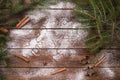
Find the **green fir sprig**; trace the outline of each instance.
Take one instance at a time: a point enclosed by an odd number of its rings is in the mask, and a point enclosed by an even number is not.
[[[4,64],[6,66],[7,66],[8,54],[7,56],[8,51],[7,53],[6,43],[8,39],[8,37],[6,35],[0,34],[0,62]]]
[[[86,38],[85,42],[88,49],[89,49],[91,53],[96,53],[102,50],[102,49],[114,47],[119,47],[120,39],[120,0],[71,0],[76,3],[76,8],[74,10],[74,15],[77,20],[85,25],[90,27],[89,30],[90,28],[89,34]],[[80,4],[83,3],[82,5]]]

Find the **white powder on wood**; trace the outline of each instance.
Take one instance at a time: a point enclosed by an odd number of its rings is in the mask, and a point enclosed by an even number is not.
[[[46,12],[41,10],[41,11],[38,9],[36,9],[27,13],[27,17],[28,15],[29,17],[30,18],[32,23],[36,23],[41,19],[47,16],[47,13]]]
[[[14,47],[27,48],[69,48],[74,47],[74,43],[81,41],[83,44],[83,41],[82,41],[87,34],[88,33],[82,30],[42,30],[38,29],[40,35],[38,37],[34,37],[34,38],[29,40],[28,42],[24,43],[22,47],[20,46],[15,46],[15,44],[21,44],[20,42],[16,43],[12,46],[10,45],[12,44],[8,44],[9,47]],[[78,28],[79,24],[80,26],[81,24],[70,20],[70,18],[72,15],[72,11],[70,10],[65,11],[63,10],[41,10],[37,9],[35,10],[30,12],[26,15],[30,17],[32,21],[28,24],[21,28],[34,28],[35,26],[28,27],[28,25],[39,22],[42,18],[46,18],[46,20],[42,26],[38,26],[40,27],[51,28]],[[76,54],[76,50],[53,50],[55,51],[50,50],[46,50],[47,53],[52,55],[54,60],[60,60],[63,55]],[[38,70],[33,70],[33,71],[27,74],[27,76],[31,77],[40,76],[47,76],[54,70],[48,69],[39,69],[41,70],[36,69]],[[30,32],[26,30],[12,30],[10,34],[11,36],[15,35],[17,35],[13,37],[16,39],[18,39],[16,38],[23,36],[21,37],[28,35],[26,36],[31,36],[31,33],[34,33],[34,30],[30,31]],[[38,51],[39,50],[27,49],[22,49],[21,52],[22,55],[27,57],[34,56]],[[57,8],[58,5],[58,8],[72,8],[76,5],[74,5],[70,3],[64,3],[62,2],[55,5],[49,6],[52,8]],[[81,71],[79,74],[77,74],[76,80],[84,80],[84,72]]]
[[[29,35],[30,33],[34,33],[30,30],[12,30],[10,36],[13,36],[14,35],[18,37],[23,36]]]
[[[109,61],[110,60],[112,55],[111,54],[106,52],[106,54],[105,52],[106,58],[103,64],[103,66],[106,68],[100,69],[100,72],[106,77],[113,78],[115,75],[114,71],[110,68],[109,69],[110,64]]]
[[[60,2],[60,3],[55,5],[51,5],[50,8],[74,8],[75,6],[75,4],[69,2],[63,3],[65,2]]]
[[[76,78],[73,80],[86,80],[85,76],[85,72],[81,70],[82,71],[80,71],[76,74]]]
[[[28,78],[35,77],[40,77],[51,76],[51,73],[55,71],[55,69],[51,69],[43,68],[45,69],[40,68],[42,69],[32,69],[29,71],[30,72],[24,75],[21,73],[19,73],[20,76]]]
[[[40,34],[39,36],[34,38],[28,42],[24,44],[23,43],[23,48],[72,48],[75,42],[77,42],[81,40],[81,43],[83,38],[84,40],[84,36],[85,38],[87,34],[88,33],[82,30],[39,30],[39,34]],[[41,11],[38,9],[35,10],[30,12],[29,11],[28,15],[34,22],[35,23],[39,21],[41,19],[45,17],[47,17],[47,19],[43,25],[46,28],[77,28],[77,27],[82,24],[80,24],[76,22],[71,21],[69,20],[70,16],[72,16],[71,12],[70,10],[66,11],[58,10],[49,10]],[[66,51],[62,50],[50,51],[48,49],[49,54],[52,54],[54,59],[57,59],[61,57],[61,54],[73,54],[77,52],[74,50],[68,51],[70,50]],[[31,50],[27,50],[23,49],[21,54],[24,54],[22,55],[27,57],[31,56],[32,54],[34,55],[39,51],[37,50],[35,51]],[[73,8],[74,6],[74,5],[69,3],[65,3],[61,2],[62,3],[57,4],[60,9],[60,5],[61,7],[62,8],[67,8],[71,5]],[[28,34],[30,33],[28,32],[21,32],[20,36],[24,36],[25,33]],[[56,17],[60,18],[58,22]],[[52,7],[56,7],[56,5],[52,5]],[[15,34],[19,35],[19,33],[17,33]],[[59,53],[60,55],[56,54]],[[15,31],[17,32],[17,30]]]
[[[87,34],[88,33],[82,30],[39,30],[39,36],[29,40],[30,41],[22,45],[24,46],[19,46],[21,41],[19,42],[15,42],[17,41],[13,40],[7,43],[8,45],[8,47],[13,48],[17,47],[18,48],[56,48],[54,47],[61,48],[69,48],[74,45],[75,42],[82,42],[82,41]],[[40,27],[49,28],[77,28],[82,24],[75,22],[71,21],[70,18],[72,15],[72,10],[65,10],[67,11],[61,10],[43,10],[35,9],[35,10],[28,12],[27,16],[29,16],[31,20],[31,22],[30,22],[21,28],[32,28],[36,27],[31,24],[35,24],[38,22],[43,18],[46,18],[46,20],[42,26],[38,26]],[[74,54],[75,56],[76,52],[75,50],[46,50],[47,53],[52,55],[54,60],[58,61],[63,57],[61,56],[72,54],[70,55]],[[49,76],[52,71],[53,73],[54,69],[39,69],[41,70],[35,69],[37,70],[29,71],[31,72],[25,75],[21,74],[23,73],[18,73],[21,75],[25,77],[27,76],[28,77],[45,76]],[[32,36],[30,35],[34,33],[34,30],[11,30],[10,35],[10,37],[14,37],[14,39],[18,39],[18,38],[25,37],[25,38],[22,38],[25,40],[26,37],[27,36]],[[75,7],[75,5],[71,3],[68,2],[66,3],[61,2],[55,5],[51,5],[50,8],[71,8]],[[34,56],[38,51],[39,50],[27,49],[22,49],[21,53],[22,55],[27,57]],[[104,74],[104,76],[110,77],[114,77],[115,73],[109,68],[103,68],[105,69],[101,69],[102,74]],[[81,70],[77,74],[76,72],[76,76],[74,80],[86,80],[85,77],[85,72]],[[107,67],[109,66],[108,63],[104,63],[104,66]],[[12,52],[14,52],[13,50]],[[108,62],[107,60],[106,62]]]
[[[101,70],[104,75],[105,76],[111,78],[113,78],[115,74],[110,68],[103,68],[105,69],[101,69]]]

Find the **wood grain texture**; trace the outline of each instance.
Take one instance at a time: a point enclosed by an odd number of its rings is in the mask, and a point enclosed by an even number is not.
[[[54,68],[61,67],[76,68],[81,68],[88,67],[88,65],[94,65],[96,62],[97,61],[93,59],[97,57],[95,55],[91,55],[89,52],[84,49],[38,49],[39,51],[34,55],[29,58],[31,60],[29,61],[31,62],[27,63],[19,58],[14,56],[14,53],[17,52],[21,54],[21,49],[9,49],[9,50],[11,54],[9,55],[10,57],[8,63],[8,67],[13,68],[49,68],[53,67]],[[108,58],[110,57],[106,55],[106,59],[97,67],[102,68],[116,68],[120,67],[120,65],[119,61],[116,61],[118,60],[113,58],[115,57]],[[60,52],[64,51],[67,53],[65,54],[60,54],[55,52],[57,51],[62,51]],[[86,57],[84,56],[89,56],[88,60],[82,58]],[[73,51],[71,52],[75,51],[76,53],[74,54],[69,52]],[[26,51],[30,49],[23,49],[24,51],[27,50]],[[0,65],[0,67],[3,67],[3,65]],[[107,53],[110,54],[112,57],[111,53]]]
[[[37,49],[38,51],[37,53],[33,55],[33,57],[28,58],[31,60],[29,61],[31,62],[27,63],[20,59],[14,56],[14,52],[15,54],[16,52],[20,54],[22,54],[21,51],[22,50],[26,51],[24,53],[28,50],[32,50],[31,49],[13,49],[9,49],[9,53],[12,53],[8,56],[10,56],[9,62],[8,63],[9,67],[61,67],[65,66],[70,67],[74,67],[78,65],[79,66],[81,65],[82,68],[81,61],[83,59],[80,59],[87,55],[89,55],[88,51],[87,51],[84,49],[76,49],[72,48],[74,49]],[[59,54],[59,52],[66,52],[66,54]],[[56,59],[55,57],[61,58],[59,59],[61,60]],[[76,54],[71,53],[73,52],[76,52]],[[32,51],[33,50],[34,50],[33,48]]]
[[[49,7],[45,9],[41,8],[35,16],[37,16],[41,19],[36,20],[33,15],[32,13],[27,15],[30,17],[31,21],[25,25],[25,26],[20,29],[17,29],[13,26],[8,29],[10,29],[10,33],[9,35],[11,39],[7,44],[8,44],[8,49],[10,58],[9,59],[8,63],[8,67],[5,68],[1,63],[0,68],[0,72],[4,74],[6,76],[7,80],[120,80],[120,64],[118,60],[117,62],[117,59],[113,57],[109,57],[112,53],[111,51],[110,55],[106,55],[107,59],[102,62],[99,66],[93,69],[94,72],[95,70],[95,74],[89,77],[85,75],[87,71],[84,71],[84,69],[91,65],[93,65],[97,62],[93,59],[97,57],[93,54],[90,54],[84,43],[84,38],[89,30],[89,29],[83,26],[75,20],[72,14],[73,8],[74,7],[67,6],[68,2],[63,5],[67,7]],[[29,63],[24,62],[24,61],[19,58],[18,58],[13,55],[14,53],[18,53],[23,55],[25,56],[28,54],[32,55],[29,57],[30,61]],[[50,74],[59,68],[66,68],[67,70],[63,72],[53,75]],[[29,42],[34,39],[37,43],[34,43],[38,46],[35,46]],[[81,61],[82,60],[84,56],[89,56],[88,60]],[[44,36],[50,37],[46,39],[51,41],[46,41]],[[40,46],[40,44],[38,43],[45,44],[45,46]],[[43,15],[42,18],[39,16]],[[81,35],[83,36],[81,40]],[[43,36],[39,37],[41,35],[44,35]],[[68,45],[69,43],[69,46],[65,46]],[[114,77],[110,77],[113,76],[114,74]],[[27,44],[27,45],[24,44],[28,43]],[[86,63],[88,61],[87,65]],[[42,34],[47,34],[45,35]]]
[[[82,39],[86,36],[86,32],[82,30],[66,30],[62,29],[64,30],[16,30],[12,32],[10,36],[12,40],[8,43],[11,44],[7,47],[10,48],[37,48],[37,46],[38,45],[38,48],[85,48],[85,46],[82,40],[84,40]],[[34,41],[35,45],[36,43],[38,44],[35,46],[33,46],[29,47],[30,44],[31,46],[31,40],[32,40],[35,39],[33,40],[37,42],[35,43]],[[42,46],[39,44],[43,42],[40,41],[43,41],[44,45],[48,44],[50,45],[46,46],[40,47],[39,46]],[[12,45],[13,41],[16,45]],[[21,36],[16,36],[16,35],[20,35]],[[82,34],[82,38],[81,36]],[[43,39],[44,37],[44,41]],[[45,36],[42,36],[43,35]]]
[[[82,71],[82,68],[67,68],[67,70],[63,72],[53,75],[50,74],[55,70],[59,68],[29,68],[31,69],[25,68],[6,68],[8,69],[4,68],[0,69],[2,70],[4,75],[6,75],[7,79],[8,80],[57,80],[55,79],[60,80],[77,80],[81,79],[79,77]],[[94,69],[95,73],[93,76],[89,77],[84,74],[86,73],[83,73],[84,79],[87,80],[97,80],[95,79],[100,80],[119,80],[120,78],[120,68],[109,68],[114,71],[115,75],[115,76],[111,78],[110,75],[109,75],[105,73],[107,72],[103,73],[107,68],[96,68]]]

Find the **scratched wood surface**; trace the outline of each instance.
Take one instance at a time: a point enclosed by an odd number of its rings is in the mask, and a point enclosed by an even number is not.
[[[50,27],[44,24],[46,24],[47,17],[44,17],[40,19],[37,23],[34,23],[34,20],[32,20],[24,27],[20,29],[16,29],[14,26],[10,28],[11,33],[12,32],[15,31],[22,32],[20,34],[27,32],[30,34],[28,35],[25,34],[21,36],[18,35],[18,33],[10,34],[10,36],[11,40],[7,43],[9,44],[8,49],[10,58],[8,62],[8,67],[4,67],[3,65],[0,65],[0,72],[4,74],[6,76],[7,80],[120,80],[120,65],[119,61],[113,59],[115,59],[114,57],[110,58],[109,57],[109,56],[115,54],[111,52],[106,55],[106,57],[108,56],[107,60],[106,60],[98,67],[93,70],[94,72],[95,70],[95,74],[89,77],[85,75],[86,71],[84,71],[84,68],[88,67],[88,65],[92,65],[95,64],[95,61],[91,61],[97,56],[95,55],[91,55],[87,49],[84,43],[83,44],[84,40],[78,38],[80,37],[79,34],[80,33],[88,31],[88,28],[79,27],[75,27],[71,24],[77,23],[76,22],[72,16],[67,13],[71,12],[73,9],[73,7],[65,7],[65,9],[60,7],[55,7],[57,8],[52,8],[43,10],[40,12],[48,11],[54,13],[59,12],[63,12],[63,15],[61,16],[57,16],[56,15],[55,20],[52,21],[52,20],[49,22],[54,24],[54,21],[57,21],[55,22],[59,24],[54,25],[49,25]],[[53,44],[54,44],[54,46],[50,45],[46,46],[33,46],[27,47],[22,45],[26,43],[27,42],[29,42],[28,45],[32,44],[30,42],[30,40],[34,39],[39,42],[36,43],[38,44],[41,40],[38,36],[42,35],[41,34],[40,31],[51,33],[53,33],[48,35],[49,36],[54,36],[54,40],[50,43]],[[30,53],[37,50],[37,52],[31,56],[29,57],[30,61],[31,62],[27,63],[24,61],[13,55],[15,53],[22,53],[23,50],[25,53],[30,50]],[[67,70],[63,72],[53,75],[51,75],[52,72],[59,68],[67,68]],[[63,20],[65,19],[68,21],[63,25],[60,24],[58,23],[62,21]],[[89,56],[89,58],[83,62],[81,61],[84,56]],[[109,75],[110,72],[103,72],[108,69],[109,69],[113,71],[114,73]],[[69,46],[65,46],[69,43],[70,41],[70,45]],[[66,43],[62,43],[62,41],[67,41]],[[13,42],[17,44],[15,46],[13,43]],[[46,15],[49,15],[49,13],[46,13]],[[69,35],[71,34],[76,34],[74,35]],[[86,36],[84,33],[83,36]],[[63,54],[60,52],[64,52]],[[67,16],[64,15],[68,14]],[[65,24],[66,26],[66,27],[64,26]],[[57,58],[61,57],[60,58],[60,59]],[[104,65],[107,64],[107,66]],[[75,38],[78,37],[77,39]],[[54,53],[56,54],[51,54]],[[87,65],[86,63],[87,61]]]

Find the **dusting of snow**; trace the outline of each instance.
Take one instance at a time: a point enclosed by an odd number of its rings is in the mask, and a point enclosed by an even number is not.
[[[75,6],[75,4],[69,2],[63,3],[65,2],[60,2],[60,3],[55,5],[51,5],[50,8],[74,8]]]
[[[41,69],[37,70],[39,69],[34,69],[30,71],[30,72],[24,75],[22,74],[24,73],[19,73],[19,75],[23,77],[28,77],[26,78],[30,77],[29,78],[33,77],[37,77],[50,76],[51,74],[55,69],[50,69],[44,68],[46,69]]]
[[[43,12],[41,9],[41,11],[38,9],[34,10],[27,13],[29,14],[25,15],[30,17],[29,18],[33,21],[31,22],[36,23],[41,19],[47,16],[47,15],[44,10]]]
[[[80,71],[76,74],[76,78],[73,80],[86,80],[85,76],[86,78],[85,73],[85,72],[81,70],[82,71]]]
[[[19,37],[21,36],[25,36],[30,34],[31,32],[32,34],[32,30],[12,30],[10,36],[11,36],[15,35]]]
[[[81,41],[81,43],[83,38],[84,40],[84,36],[85,38],[87,34],[88,33],[83,30],[51,30],[50,29],[42,30],[38,29],[39,31],[37,38],[36,36],[23,44],[23,46],[15,46],[15,43],[12,47],[11,44],[11,42],[7,42],[9,43],[8,46],[12,48],[72,48],[75,42]],[[42,10],[36,9],[32,11],[27,13],[27,17],[28,16],[30,17],[32,21],[23,27],[21,28],[35,28],[35,26],[31,24],[35,23],[34,24],[38,22],[43,18],[47,18],[46,19],[42,26],[38,26],[40,27],[49,28],[78,28],[81,24],[77,22],[71,21],[70,18],[72,15],[72,10],[65,10],[67,11],[61,10]],[[36,30],[12,30],[10,34],[10,36],[15,38],[16,39],[22,37],[24,37],[24,41],[27,35],[28,36],[32,34]],[[69,53],[70,54],[74,54],[77,52],[74,50],[57,50],[55,51],[47,50],[49,54],[50,52],[54,59],[58,59],[62,56],[60,55],[65,55]],[[75,5],[71,3],[67,2],[65,3],[61,2],[55,5],[49,6],[52,8],[56,8],[54,7],[58,6],[58,8],[71,8],[75,7]],[[28,57],[32,56],[37,54],[38,50],[32,50],[34,49],[28,50],[23,49],[21,52],[22,55]],[[17,42],[16,44],[22,44]],[[18,36],[13,36],[16,35]],[[28,27],[29,26],[31,27]]]
[[[39,36],[34,35],[34,38],[30,39],[28,39],[30,40],[25,42],[24,40],[26,40],[27,36],[31,36],[31,34],[34,34],[35,30],[22,30],[22,29],[27,28],[35,28],[34,24],[38,25],[37,24],[41,19],[46,18],[45,22],[40,26],[38,24],[39,28],[75,28],[79,28],[77,27],[82,25],[81,24],[77,22],[70,20],[70,19],[72,15],[72,10],[65,10],[67,11],[61,10],[42,10],[36,9],[32,11],[30,11],[26,14],[31,20],[31,21],[20,29],[15,30],[11,30],[10,35],[11,39],[12,37],[13,39],[7,43],[8,47],[13,48],[35,48],[37,49],[21,49],[20,54],[21,54],[26,57],[35,56],[39,55],[38,51],[40,51],[37,48],[73,48],[75,42],[82,42],[84,45],[83,41],[86,36],[87,36],[87,32],[83,30],[53,30],[47,29],[45,30],[37,29],[38,33],[36,34]],[[46,53],[51,54],[53,58],[53,60],[58,61],[64,56],[66,55],[74,55],[77,53],[76,50],[61,50],[57,49],[59,50],[46,50]],[[31,71],[28,73],[24,75],[23,73],[19,73],[21,76],[26,77],[31,77],[44,76],[48,76],[55,70],[53,69],[48,69],[44,68],[46,69],[38,69]],[[75,5],[69,2],[61,2],[55,5],[51,5],[50,8],[74,8],[75,6]],[[104,74],[104,76],[110,77],[114,77],[115,75],[114,71],[113,71],[109,68],[103,68],[105,69],[101,69],[102,74]],[[72,80],[86,80],[85,76],[85,72],[81,70],[79,72],[75,74],[75,79]],[[110,61],[106,59],[105,63],[104,64],[103,63],[104,67],[108,67],[110,65],[106,62],[108,62]],[[21,46],[21,44],[23,42],[25,43]],[[22,40],[16,40],[19,39],[22,38]],[[13,50],[12,53],[14,52]],[[71,56],[73,57],[75,56]]]
[[[53,58],[55,61],[59,61],[63,56],[59,54],[55,55],[54,54]]]
[[[37,24],[41,19],[46,18],[45,22],[40,27],[38,24],[39,28],[73,28],[73,30],[64,30],[66,29],[58,30],[47,29],[41,30],[42,29],[37,29],[38,33],[36,34],[39,36],[34,35],[34,38],[30,39],[26,42],[24,41],[24,43],[23,45],[21,40],[17,41],[19,42],[14,42],[15,40],[8,42],[8,47],[13,48],[35,48],[37,49],[21,49],[21,54],[26,57],[35,56],[37,54],[39,54],[37,48],[72,48],[74,47],[75,43],[81,41],[84,45],[83,40],[87,35],[87,32],[83,30],[74,30],[74,28],[78,28],[81,24],[77,22],[70,20],[70,19],[72,15],[72,10],[65,10],[67,11],[61,10],[43,10],[35,9],[35,10],[28,12],[27,15],[28,16],[30,17],[31,21],[23,27],[21,28],[34,28],[36,27],[32,24],[38,25]],[[53,60],[59,61],[64,55],[75,54],[77,53],[76,50],[46,50],[47,53],[52,55],[53,56]],[[10,33],[10,37],[11,37],[17,40],[19,37],[19,39],[22,38],[24,40],[25,40],[26,40],[27,36],[31,36],[35,31],[36,30],[20,30],[16,29],[18,30],[12,30]],[[46,76],[50,75],[50,73],[54,70],[52,69],[42,69],[38,70],[39,69],[31,71],[26,75],[22,75],[20,72],[19,74],[23,76],[33,77],[40,76]],[[75,7],[75,5],[71,3],[67,2],[65,3],[61,2],[55,5],[49,6],[52,8],[71,8]],[[84,80],[84,72],[82,71],[81,70],[79,74],[77,74],[76,80]],[[16,45],[18,44],[22,44],[22,46]]]
[[[115,73],[109,68],[103,68],[105,69],[101,69],[103,74],[107,77],[113,78],[115,75]]]
[[[17,43],[15,42],[7,42],[7,45],[9,45],[9,47],[19,47]]]
[[[104,74],[104,76],[111,78],[113,78],[115,75],[114,71],[110,68],[109,69],[110,64],[109,61],[112,55],[110,53],[106,52],[105,51],[106,59],[104,61],[103,65],[105,68],[100,69],[101,71],[100,72]]]

